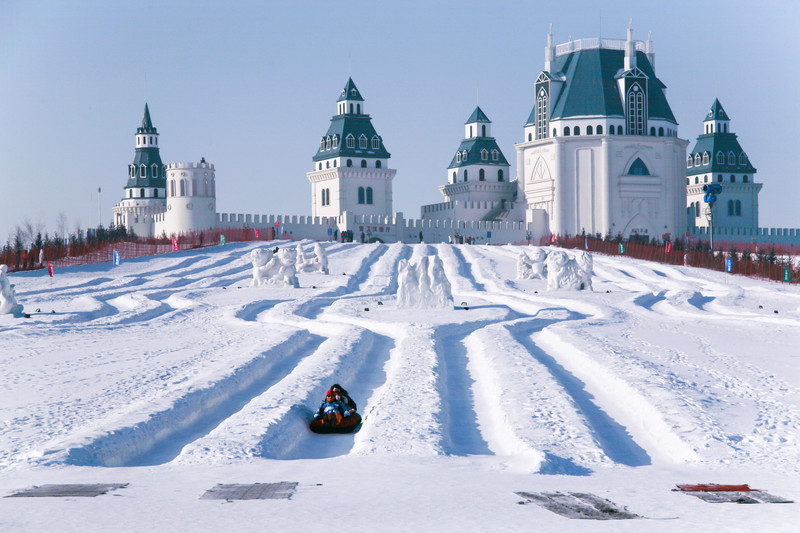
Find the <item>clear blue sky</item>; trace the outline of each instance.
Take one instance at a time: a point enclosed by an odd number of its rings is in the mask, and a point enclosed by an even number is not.
[[[442,201],[437,187],[446,181],[446,168],[463,135],[463,124],[478,102],[493,122],[493,132],[516,174],[514,144],[523,139],[523,127],[532,106],[533,84],[542,67],[548,25],[552,22],[556,43],[583,37],[623,38],[631,17],[636,39],[645,40],[652,30],[658,77],[668,86],[667,96],[679,124],[679,135],[693,145],[707,110],[717,96],[732,118],[732,127],[759,173],[761,226],[800,227],[797,154],[800,150],[800,1],[562,1],[459,1],[349,2],[45,1],[6,0],[0,4],[0,239],[4,240],[26,218],[53,233],[59,212],[67,218],[67,231],[98,225],[98,186],[103,225],[112,221],[112,205],[120,200],[134,154],[134,135],[147,100],[159,135],[163,162],[208,160],[216,165],[219,212],[310,215],[310,161],[336,109],[336,99],[350,75],[366,99],[366,108],[392,156],[390,167],[398,170],[394,183],[394,210],[416,219],[421,205]]]

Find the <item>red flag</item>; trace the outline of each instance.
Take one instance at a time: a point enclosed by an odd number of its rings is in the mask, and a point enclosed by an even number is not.
[[[551,235],[551,239],[550,241],[551,243],[555,243],[555,234],[553,234]]]
[[[256,228],[254,231],[255,231],[255,238],[258,239],[259,237],[259,229]]]
[[[670,253],[672,250],[672,243],[669,241],[667,241],[666,244],[666,253]]]
[[[172,239],[173,251],[179,251],[177,238],[174,238]]]
[[[52,262],[48,261],[48,268],[49,276],[52,277],[54,276],[53,265],[52,267]]]

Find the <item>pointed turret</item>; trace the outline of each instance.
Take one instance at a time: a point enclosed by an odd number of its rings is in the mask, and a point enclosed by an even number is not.
[[[465,123],[465,138],[484,137],[491,137],[491,122],[478,105],[475,109]]]
[[[715,133],[728,133],[730,120],[718,99],[715,99],[704,120],[704,131],[706,134]]]
[[[349,78],[345,86],[341,91],[341,95],[337,102],[338,110],[338,114],[342,115],[347,114],[354,114],[358,115],[365,114],[365,112],[363,104],[364,100],[352,79],[353,78]]]

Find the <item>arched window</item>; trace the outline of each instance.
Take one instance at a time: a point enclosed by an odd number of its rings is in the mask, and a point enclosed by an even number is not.
[[[186,180],[182,179],[181,181],[180,179],[180,196],[186,196]]]
[[[353,135],[352,134],[348,134],[346,138],[346,144],[347,148],[354,148],[355,146],[355,139]]]
[[[708,152],[704,152],[703,155],[703,165],[708,165],[709,163],[709,156]]]
[[[598,125],[596,129],[596,133],[599,135],[602,135],[603,133],[603,127],[602,125]]]
[[[176,189],[176,185],[174,180],[171,180],[170,183],[170,196],[172,196],[174,197],[176,193],[175,194]]]
[[[645,176],[650,175],[649,170],[641,159],[637,158],[631,165],[628,171],[627,175],[641,175]]]
[[[347,167],[352,167],[352,159],[347,159],[346,164]]]
[[[486,135],[486,126],[484,125],[482,125],[482,136],[485,137]]]
[[[326,169],[329,168],[330,168],[330,160],[326,161]]]
[[[337,166],[337,161],[335,158],[333,161],[333,167],[336,168]]]
[[[461,162],[461,153],[459,150],[456,155],[456,162],[459,163]]]
[[[687,158],[687,168],[691,168],[692,166],[693,161],[691,156],[690,154]]]
[[[728,200],[728,216],[733,216],[734,214],[734,204],[733,200]]]
[[[628,91],[627,98],[627,123],[629,135],[645,135],[645,123],[644,92],[638,83],[634,83]]]
[[[364,187],[359,187],[358,190],[358,204],[364,204],[365,202],[365,191]]]
[[[353,114],[353,105],[351,102],[349,105],[349,113],[352,114]]]
[[[498,182],[503,182],[504,180],[503,170],[502,169],[498,169]]]
[[[464,169],[463,174],[463,181],[468,181],[468,173],[467,169]]]
[[[486,149],[482,149],[480,153],[481,155],[481,160],[485,161],[488,160],[488,152]]]
[[[377,151],[380,147],[380,141],[379,137],[376,135],[371,139],[372,149]]]
[[[735,200],[735,211],[734,215],[737,216],[741,216],[741,201],[739,200]]]
[[[548,115],[547,111],[548,107],[548,94],[542,86],[538,94],[536,104],[536,127],[537,139],[541,139],[546,138],[548,123]],[[554,137],[555,135],[555,129],[554,131]]]
[[[747,159],[745,154],[743,153],[742,152],[739,156],[739,165],[746,165],[747,163]]]
[[[529,142],[532,141],[532,134],[530,133],[528,133],[528,139],[527,139]]]
[[[332,147],[333,149],[337,149],[338,147],[338,135],[334,135],[332,138]]]
[[[452,183],[456,183],[457,179],[457,173],[455,172],[453,172],[452,177]]]
[[[695,216],[696,218],[700,216],[700,204],[701,203],[697,202],[695,204]]]
[[[326,149],[331,149],[332,145],[332,140],[330,136],[326,138]]]
[[[557,136],[557,132],[556,128],[553,128],[553,137],[556,137]]]
[[[570,131],[569,127],[564,127],[564,136],[568,136],[570,135]]]
[[[717,181],[720,182],[724,181],[723,180],[723,177],[720,173],[717,177]]]
[[[743,178],[743,183],[748,183],[749,181],[749,179],[747,175],[744,175]]]
[[[695,184],[698,184],[699,182],[699,177],[697,176],[695,176]]]
[[[143,188],[141,189],[140,190],[140,197],[143,198],[145,197],[145,189]]]
[[[574,126],[573,131],[573,135],[578,136],[580,135],[580,127],[578,126]]]
[[[366,190],[366,203],[370,205],[374,204],[373,203],[373,191],[372,187],[367,187]]]
[[[362,149],[366,149],[367,147],[367,139],[366,137],[363,133],[359,138],[359,148]]]
[[[736,164],[736,161],[734,153],[731,150],[728,155],[728,164],[732,166]]]
[[[380,160],[376,160],[375,164],[376,168],[381,168],[382,164]]]
[[[650,132],[650,136],[656,136],[656,131],[655,127],[651,127]]]
[[[361,161],[361,168],[366,168],[367,166],[367,161],[363,159]]]
[[[724,156],[722,152],[720,151],[718,151],[716,155],[716,162],[721,165],[724,164]]]
[[[484,169],[479,169],[479,181],[485,181],[485,174]]]
[[[697,154],[695,154],[694,158],[695,166],[700,166],[701,164],[701,157],[699,153]]]
[[[498,161],[499,157],[499,153],[498,150],[494,149],[492,151],[492,160],[494,161]]]
[[[590,126],[587,126],[586,134],[588,135],[592,135],[593,133],[593,126],[589,125]]]
[[[735,175],[731,174],[730,177],[730,183],[735,183],[736,181]]]
[[[663,127],[659,127],[658,134],[659,137],[663,137],[664,135],[664,129]]]

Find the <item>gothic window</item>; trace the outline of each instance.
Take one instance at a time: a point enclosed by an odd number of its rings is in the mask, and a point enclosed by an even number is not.
[[[181,181],[180,179],[180,188],[179,193],[180,191],[180,196],[186,196],[186,180],[182,179]]]
[[[174,197],[176,193],[176,185],[174,180],[171,180],[170,183],[170,195]]]
[[[452,183],[456,183],[457,179],[457,175],[456,172],[453,172],[452,177]]]
[[[325,138],[322,138],[320,144],[320,151],[324,151],[325,149]]]
[[[743,183],[748,183],[749,181],[749,179],[747,175],[744,175],[743,178]]]
[[[468,181],[468,171],[465,169],[463,173],[463,181]]]
[[[372,187],[367,187],[366,190],[366,204],[372,205],[373,203],[373,191]]]
[[[358,190],[358,204],[364,204],[365,202],[365,191],[364,187],[359,187]]]
[[[332,147],[333,149],[337,149],[338,147],[338,135],[334,135],[332,138]]]
[[[367,161],[362,159],[361,162],[361,168],[366,168],[367,166]]]
[[[575,126],[573,129],[573,133],[575,136],[579,136],[580,134],[580,128],[579,126]]]
[[[485,137],[486,135],[486,126],[484,125],[482,125],[482,136]]]
[[[564,136],[568,136],[570,135],[570,131],[569,127],[564,127]]]
[[[366,149],[367,147],[367,139],[366,137],[363,133],[359,138],[359,148],[362,149]]]
[[[729,200],[728,203],[728,216],[733,216],[734,214],[734,204],[733,200]]]
[[[663,137],[664,135],[664,129],[663,127],[659,127],[658,134],[659,137]]]
[[[639,175],[646,176],[650,175],[649,170],[641,159],[637,158],[632,164],[628,171],[627,175]]]
[[[709,163],[709,156],[708,152],[704,152],[702,160],[703,161],[703,165],[708,165]]]
[[[717,177],[717,181],[720,182],[724,181],[723,180],[723,177],[720,173]]]
[[[504,180],[503,170],[502,169],[498,169],[498,182],[503,182]]]
[[[692,163],[693,161],[691,156],[690,154],[687,158],[687,168],[691,168],[692,167]]]
[[[548,107],[548,96],[544,88],[541,88],[537,97],[536,108],[537,139],[541,139],[546,138],[547,134],[548,120],[548,115],[547,111]]]
[[[596,129],[596,133],[599,135],[602,135],[603,133],[603,127],[602,125],[598,125]]]
[[[747,159],[745,154],[743,153],[742,152],[739,156],[739,165],[746,165],[747,163]]]
[[[380,147],[380,141],[377,135],[375,137],[374,135],[371,141],[372,143],[372,149],[374,150],[378,150]]]
[[[457,163],[460,163],[461,161],[461,151],[457,152],[456,159]]]
[[[701,157],[699,153],[694,156],[695,167],[696,166],[700,166],[701,164]]]
[[[484,169],[480,169],[479,172],[479,181],[485,181],[485,174]]]
[[[492,150],[492,160],[494,161],[498,161],[499,157],[499,152],[496,150]]]
[[[716,155],[716,162],[721,165],[724,164],[724,156],[722,152],[720,151],[718,151]]]
[[[629,135],[645,135],[645,121],[644,92],[638,83],[634,83],[629,90],[627,96],[627,123]]]
[[[732,166],[736,164],[736,161],[734,153],[731,150],[728,155],[728,163],[731,167]]]
[[[593,133],[593,128],[590,124],[589,126],[587,126],[586,134],[588,135],[592,135]]]
[[[352,134],[348,134],[346,138],[346,144],[347,148],[354,148],[355,146],[355,139],[353,135]]]
[[[650,132],[650,136],[654,136],[656,135],[656,131],[655,127],[651,127]]]
[[[739,200],[735,200],[735,211],[734,215],[737,216],[741,216],[741,201]]]
[[[140,189],[140,197],[143,198],[145,197],[145,189],[141,188],[143,189]]]
[[[330,136],[326,138],[326,144],[325,148],[329,150],[332,146],[332,141]]]
[[[147,176],[147,168],[143,163],[140,167],[140,177],[142,178],[146,178]]]
[[[731,174],[730,177],[730,183],[735,183],[736,181],[735,175]]]
[[[486,149],[482,149],[480,153],[481,153],[481,160],[488,160],[488,152]]]
[[[380,160],[376,160],[376,164],[375,162],[376,168],[381,168],[382,164]]]
[[[347,167],[352,167],[352,159],[347,159],[346,164]]]

